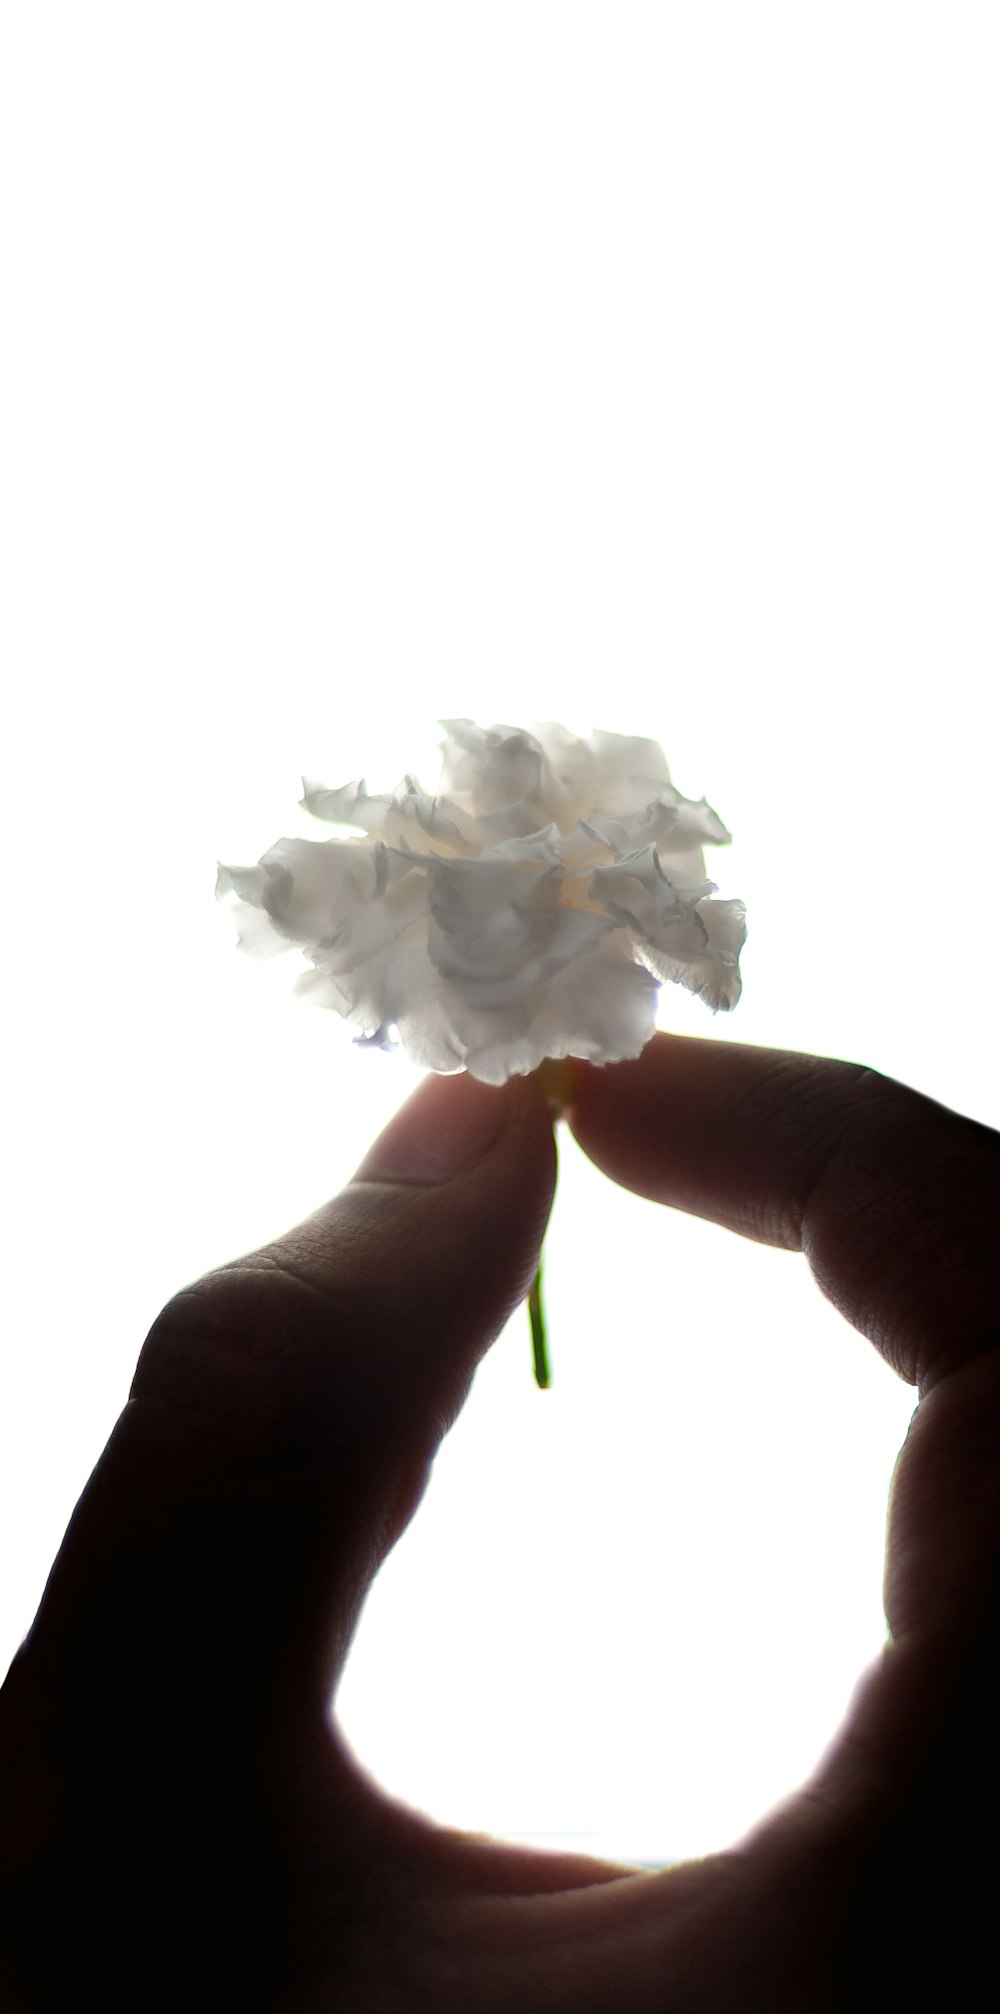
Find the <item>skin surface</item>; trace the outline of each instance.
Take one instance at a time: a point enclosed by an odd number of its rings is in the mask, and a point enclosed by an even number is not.
[[[477,1360],[529,1287],[550,1206],[556,1169],[551,1116],[538,1085],[516,1081],[497,1092],[466,1077],[428,1080],[391,1124],[344,1193],[289,1235],[178,1294],[145,1342],[129,1402],[71,1523],[32,1631],[0,1695],[0,2010],[191,2008],[286,2014],[716,2014],[980,2004],[995,1940],[1000,1560],[1000,1139],[869,1071],[807,1057],[657,1036],[634,1064],[571,1070],[569,1120],[583,1148],[610,1177],[643,1195],[805,1255],[825,1293],[918,1390],[920,1403],[895,1477],[886,1588],[891,1638],[814,1780],[736,1850],[654,1876],[450,1834],[395,1806],[358,1774],[330,1722],[328,1704],[368,1582],[418,1503],[437,1444],[459,1410]]]

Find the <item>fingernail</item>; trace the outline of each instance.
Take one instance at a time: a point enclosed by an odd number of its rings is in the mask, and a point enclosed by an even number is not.
[[[354,1180],[424,1183],[441,1182],[470,1171],[483,1159],[507,1124],[512,1109],[509,1089],[487,1086],[464,1072],[454,1076],[432,1076],[413,1094],[374,1143],[355,1173]]]

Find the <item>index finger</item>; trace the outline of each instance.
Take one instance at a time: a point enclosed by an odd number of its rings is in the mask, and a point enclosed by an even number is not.
[[[821,1288],[852,1324],[873,1342],[901,1377],[925,1390],[989,1342],[1000,1339],[1000,1269],[997,1228],[1000,1205],[1000,1136],[867,1068],[807,1055],[657,1034],[635,1061],[603,1067],[576,1066],[567,1117],[584,1152],[612,1179],[649,1198],[717,1222],[748,1237],[805,1253]]]

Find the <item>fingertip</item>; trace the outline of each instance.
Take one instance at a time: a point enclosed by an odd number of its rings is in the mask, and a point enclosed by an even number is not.
[[[351,1181],[435,1186],[469,1174],[482,1165],[507,1135],[533,1130],[541,1142],[551,1137],[551,1115],[542,1090],[532,1079],[514,1078],[501,1086],[487,1085],[465,1071],[451,1075],[430,1075],[403,1104],[366,1153]]]
[[[717,1063],[719,1045],[657,1032],[636,1059],[600,1066],[584,1062],[576,1062],[564,1115],[582,1150],[616,1181],[647,1194],[658,1194],[660,1173],[671,1140],[697,1096],[697,1083],[704,1077],[705,1049],[714,1050]]]

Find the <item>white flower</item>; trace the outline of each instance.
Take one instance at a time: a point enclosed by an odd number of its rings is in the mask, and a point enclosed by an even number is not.
[[[672,787],[662,750],[652,741],[599,732],[584,742],[554,723],[526,731],[446,721],[441,795],[428,796],[410,776],[390,795],[369,795],[363,782],[332,790],[305,781],[303,804],[316,817],[356,833],[323,841],[281,839],[254,868],[220,867],[218,893],[238,900],[241,942],[256,951],[298,945],[311,961],[296,990],[341,1013],[362,1040],[385,1043],[394,1030],[413,1061],[439,1073],[467,1070],[490,1084],[533,1071],[544,1059],[577,1056],[602,1064],[638,1055],[653,1032],[659,981],[677,981],[717,1009],[734,1007],[740,992],[738,959],[746,928],[741,902],[714,900],[714,884],[705,879],[702,846],[730,836],[707,803],[687,801]]]

